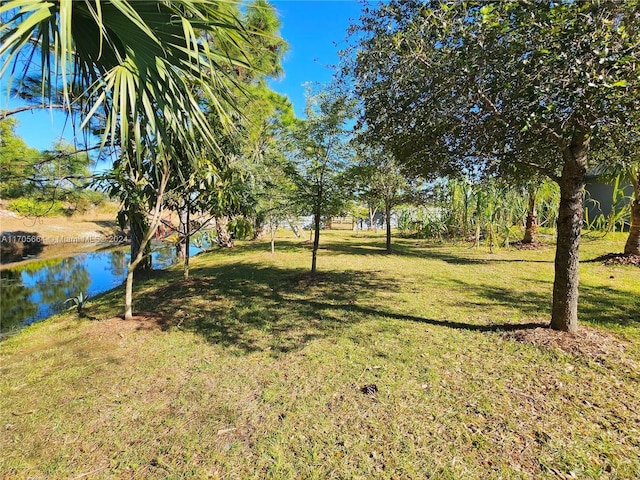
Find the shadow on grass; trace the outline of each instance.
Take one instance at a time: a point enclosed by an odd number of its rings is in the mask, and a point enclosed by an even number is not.
[[[264,243],[243,242],[237,249],[219,251],[224,257],[237,256],[236,263],[207,267],[191,267],[192,279],[184,281],[180,270],[155,272],[147,279],[142,279],[138,286],[142,291],[136,295],[136,311],[153,311],[158,314],[158,325],[164,330],[179,328],[195,333],[211,343],[234,349],[239,354],[269,350],[276,354],[299,350],[312,341],[321,338],[337,338],[352,324],[370,319],[389,319],[413,322],[454,329],[478,332],[510,331],[546,327],[546,322],[500,323],[501,313],[508,309],[511,317],[526,319],[549,318],[551,310],[552,283],[531,279],[532,289],[515,288],[449,279],[447,287],[457,291],[454,297],[465,303],[463,307],[497,313],[494,323],[474,323],[444,319],[437,319],[397,312],[392,302],[380,304],[379,292],[399,290],[406,287],[406,279],[389,277],[380,272],[351,270],[322,272],[312,278],[304,268],[283,268],[241,259],[248,253],[270,255]],[[589,323],[627,326],[639,323],[637,300],[615,289],[581,286],[580,319]],[[485,262],[456,256],[435,247],[396,246],[406,253],[394,253],[439,258],[460,264]],[[375,241],[359,245],[329,243],[322,246],[325,250],[355,254],[376,254],[384,249],[384,243]],[[294,240],[278,242],[277,253],[298,252],[306,248]]]
[[[627,327],[640,325],[640,301],[634,295],[609,287],[581,285],[579,287],[579,300],[578,309],[579,321],[601,326],[618,326]],[[551,316],[553,284],[532,278],[529,283],[542,285],[548,292],[524,291],[509,289],[492,285],[485,285],[471,284],[458,280],[454,281],[463,289],[489,301],[488,303],[483,303],[470,301],[470,304],[485,308],[495,306],[517,309],[525,316],[537,317],[544,316]]]
[[[113,230],[114,229],[119,231],[121,230],[118,225],[116,221],[114,215],[114,219],[113,221],[107,220],[92,220],[89,222],[93,223],[98,226],[109,230]]]
[[[518,311],[524,316],[531,317],[550,316],[552,299],[552,283],[532,279],[530,283],[542,284],[546,291],[542,292],[530,290],[519,290],[481,283],[471,283],[456,279],[452,279],[451,282],[456,284],[461,292],[468,292],[466,305],[481,308],[489,308],[500,307],[513,309]],[[478,297],[480,299],[486,301],[478,301]]]
[[[476,332],[510,331],[548,326],[547,322],[499,323],[503,312],[508,309],[510,317],[526,319],[550,318],[553,284],[532,279],[532,288],[512,288],[479,282],[448,279],[446,288],[456,289],[456,301],[464,302],[463,307],[479,311],[495,312],[495,321],[489,324],[460,321],[437,319],[397,312],[392,302],[379,305],[379,292],[406,289],[406,279],[391,277],[379,272],[353,270],[322,272],[311,278],[305,268],[286,268],[245,260],[247,255],[269,258],[268,244],[261,242],[238,242],[237,248],[214,251],[213,255],[233,258],[233,262],[217,266],[192,268],[192,279],[184,281],[179,270],[160,272],[141,282],[140,288],[152,287],[150,293],[137,295],[136,310],[157,312],[162,321],[162,329],[179,328],[196,333],[208,342],[235,349],[239,353],[269,350],[275,353],[296,351],[315,339],[338,336],[352,324],[370,319],[392,319]],[[634,300],[616,290],[581,287],[580,316],[582,321],[626,326],[638,321]],[[452,264],[466,265],[529,260],[473,259],[473,253],[453,252],[437,244],[414,245],[404,240],[394,245],[394,251],[389,257],[406,256],[438,259]],[[321,245],[324,254],[369,255],[384,255],[384,239],[363,239],[361,243],[327,241]],[[298,253],[309,248],[295,239],[279,240],[276,245],[277,254]]]
[[[397,242],[393,244],[391,253],[386,251],[386,245],[384,241],[377,241],[362,245],[355,245],[351,243],[325,242],[321,244],[320,249],[334,254],[357,255],[381,255],[415,257],[438,260],[455,265],[478,265],[494,263],[544,263],[551,264],[554,260],[521,259],[523,258],[506,259],[496,258],[475,258],[443,252],[438,249],[444,245],[433,244],[407,245],[406,241],[401,243]]]
[[[509,331],[547,326],[542,323],[476,324],[420,317],[396,312],[384,307],[378,308],[366,304],[380,291],[400,289],[400,285],[395,281],[376,272],[364,271],[321,272],[312,277],[303,269],[286,269],[249,263],[195,269],[190,280],[181,280],[172,272],[166,279],[171,283],[165,283],[146,296],[140,294],[137,307],[141,310],[154,310],[162,319],[161,328],[165,330],[177,327],[196,333],[208,342],[236,349],[241,353],[270,350],[276,354],[298,350],[314,339],[338,336],[353,323],[373,318],[408,321],[455,329],[480,332]],[[501,300],[507,302],[506,292]]]
[[[373,308],[349,304],[344,304],[338,305],[321,302],[311,301],[306,303],[311,305],[318,311],[339,309],[347,312],[351,312],[368,317],[375,316],[397,320],[408,321],[460,330],[483,332],[510,331],[530,329],[548,326],[548,323],[539,322],[496,324],[487,325],[434,319],[405,314],[391,312]]]
[[[321,243],[320,249],[330,254],[359,255],[373,255],[404,256],[443,260],[448,263],[461,265],[482,264],[488,263],[485,260],[465,257],[446,253],[438,251],[437,246],[427,245],[413,246],[400,243],[396,243],[392,245],[392,250],[390,253],[386,251],[386,244],[384,240],[369,241],[365,244],[359,244],[340,242],[325,242]]]
[[[625,327],[640,326],[640,299],[634,295],[614,289],[610,287],[598,286],[599,287],[581,285],[580,289],[579,310],[579,318],[583,321],[597,325],[609,326],[613,325]]]
[[[316,297],[335,302],[350,302],[384,288],[389,288],[389,282],[370,272],[351,271],[339,272],[323,272],[311,278],[303,269],[285,269],[246,263],[194,269],[192,279],[180,281],[172,271],[166,279],[171,283],[165,283],[146,296],[139,295],[136,309],[156,311],[164,319],[161,328],[179,327],[199,334],[209,342],[236,348],[245,353],[268,349],[278,352],[287,352],[301,348],[310,341],[330,334],[334,335],[351,321],[337,309],[333,313],[317,308],[317,304],[310,300]]]
[[[270,244],[263,241],[246,241],[236,241],[234,248],[226,248],[215,246],[208,248],[205,252],[224,254],[225,258],[243,257],[249,254],[256,254],[261,253],[270,254]],[[275,244],[276,253],[288,253],[304,251],[305,247],[300,239],[290,238],[292,239],[276,239]]]

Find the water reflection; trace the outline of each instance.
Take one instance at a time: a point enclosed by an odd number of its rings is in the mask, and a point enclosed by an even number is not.
[[[38,310],[38,306],[31,301],[25,300],[30,298],[33,292],[33,288],[26,287],[22,282],[21,273],[13,270],[0,270],[0,305],[1,309],[0,316],[1,320],[0,329],[0,333],[14,329],[24,321],[37,315]]]
[[[10,269],[0,270],[0,334],[4,333],[46,318],[66,308],[64,301],[81,293],[92,297],[122,284],[126,278],[126,269],[129,259],[128,248],[120,248],[89,253],[84,253],[61,259],[35,260],[24,265]],[[153,246],[152,261],[154,269],[164,269],[176,262],[176,251],[173,245],[159,244]],[[195,255],[211,244],[206,242],[197,247],[190,245],[190,255]]]

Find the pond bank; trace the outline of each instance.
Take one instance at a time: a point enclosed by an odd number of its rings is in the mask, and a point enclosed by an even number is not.
[[[0,324],[0,335],[41,320],[61,311],[69,306],[65,301],[81,294],[85,297],[93,297],[121,285],[125,279],[130,256],[128,247],[122,246],[84,252],[53,258],[39,258],[8,265],[0,271],[1,287],[2,318]],[[175,245],[159,242],[152,244],[152,264],[155,269],[162,270],[178,261]],[[208,246],[208,243],[199,243],[198,247],[191,244],[190,255],[194,256]]]
[[[116,246],[126,241],[125,235],[118,226],[115,220],[115,213],[110,211],[92,212],[86,214],[67,217],[21,217],[12,212],[5,210],[0,210],[0,238],[2,245],[2,258],[0,269],[12,268],[30,261],[34,258],[43,259],[48,259],[95,251],[103,248]]]

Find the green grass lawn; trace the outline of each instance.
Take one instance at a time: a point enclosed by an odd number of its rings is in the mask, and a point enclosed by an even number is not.
[[[536,250],[500,249],[493,253],[464,244],[441,244],[418,240],[395,240],[395,254],[383,254],[383,236],[326,231],[322,233],[316,280],[306,276],[311,261],[309,247],[294,238],[278,241],[276,255],[270,255],[268,243],[242,243],[232,251],[213,251],[192,259],[192,280],[182,281],[180,267],[156,274],[138,284],[134,300],[139,319],[129,323],[112,317],[122,314],[122,288],[91,300],[87,313],[93,320],[77,320],[73,310],[26,329],[0,344],[0,477],[12,478],[344,478],[451,478],[640,478],[640,271],[634,266],[606,266],[591,260],[605,253],[622,251],[624,236],[582,240],[580,319],[585,331],[602,343],[603,351],[567,352],[555,347],[524,343],[515,337],[549,321],[554,249],[552,245]],[[378,393],[362,393],[362,386],[375,384]]]

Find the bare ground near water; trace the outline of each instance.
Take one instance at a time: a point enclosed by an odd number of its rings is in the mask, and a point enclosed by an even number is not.
[[[37,233],[41,237],[53,240],[57,239],[61,240],[86,237],[103,238],[120,233],[115,217],[117,212],[109,211],[101,211],[89,212],[80,215],[48,217],[22,217],[10,211],[4,210],[0,212],[0,231],[5,232],[24,231]]]

